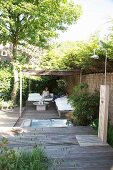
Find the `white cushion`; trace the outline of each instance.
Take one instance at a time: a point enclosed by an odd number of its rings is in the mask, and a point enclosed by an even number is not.
[[[40,93],[30,93],[29,96],[40,96]]]
[[[28,97],[28,101],[38,101],[42,100],[47,101],[52,101],[53,100],[52,96],[51,98],[44,98],[38,93],[30,93]],[[51,93],[50,92],[50,94],[51,94]]]
[[[66,96],[65,97],[57,98],[55,101],[57,107],[59,111],[70,111],[74,110],[72,106],[71,106],[69,102],[68,104],[68,100]]]
[[[42,98],[42,96],[38,93],[30,93],[28,97],[28,101],[40,101]]]

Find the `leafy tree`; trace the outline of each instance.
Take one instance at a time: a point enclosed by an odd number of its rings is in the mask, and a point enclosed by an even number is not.
[[[79,5],[75,5],[73,1],[68,2],[67,0],[15,0],[1,0],[0,3],[0,42],[3,43],[9,42],[12,43],[12,61],[13,67],[14,81],[14,85],[12,95],[13,102],[14,101],[16,100],[16,96],[18,85],[18,70],[17,68],[18,62],[17,45],[21,43],[26,42],[30,44],[34,44],[43,47],[47,47],[47,43],[49,40],[57,35],[56,31],[59,30],[66,30],[67,26],[68,25],[72,24],[74,22],[80,17],[81,13],[81,8]]]
[[[87,68],[91,65],[91,61],[90,57],[93,53],[93,49],[98,48],[98,41],[99,43],[98,37],[94,36],[90,38],[88,42],[84,42],[80,41],[76,42],[65,42],[61,44],[58,45],[58,44],[52,49],[48,51],[48,52],[43,59],[41,64],[43,68],[49,68],[54,69],[52,68],[59,69],[70,69],[83,68],[81,69]]]
[[[93,53],[93,50],[96,48],[98,48],[98,37],[93,36],[93,37],[90,38],[88,42],[81,42],[83,41],[76,42],[75,47],[74,49],[70,51],[64,56],[65,60],[64,59],[66,67],[69,68],[73,69],[77,68],[81,68],[82,69],[87,68],[91,65],[91,61],[90,57]]]

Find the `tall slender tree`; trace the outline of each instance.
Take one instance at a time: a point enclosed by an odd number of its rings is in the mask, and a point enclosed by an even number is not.
[[[43,47],[47,46],[47,44],[49,40],[57,35],[56,31],[59,30],[66,30],[67,26],[71,24],[77,20],[80,17],[81,13],[81,6],[77,5],[75,5],[73,1],[63,0],[4,0],[0,0],[0,43],[4,43],[8,42],[12,44],[12,59],[14,78],[14,85],[12,95],[13,102],[14,100],[15,102],[18,85],[18,71],[16,65],[18,59],[17,52],[17,47],[21,42],[22,41],[39,46]]]

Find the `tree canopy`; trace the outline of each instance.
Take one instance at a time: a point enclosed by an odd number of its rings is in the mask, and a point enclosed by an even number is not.
[[[56,30],[64,30],[68,27],[67,26],[75,22],[80,16],[82,12],[81,7],[82,6],[76,5],[75,5],[73,1],[68,2],[67,0],[16,0],[1,0],[0,3],[0,42],[10,42],[13,44],[17,45],[22,40],[23,42],[23,40],[31,44],[34,44],[40,46],[46,46],[49,40],[54,37],[57,36]]]
[[[56,44],[52,49],[50,49],[43,59],[41,65],[44,69],[70,69],[83,68],[81,69],[88,67],[91,63],[91,61],[90,57],[93,53],[93,49],[97,48],[98,46],[98,37],[94,36],[93,37],[92,36],[88,42],[77,41],[79,42],[65,42],[60,44]]]
[[[15,101],[18,87],[18,73],[17,66],[20,60],[26,56],[19,55],[17,48],[19,44],[26,45],[26,43],[41,47],[47,47],[50,39],[57,36],[57,30],[66,30],[67,26],[77,21],[77,20],[80,16],[82,12],[81,7],[80,5],[76,5],[75,6],[74,1],[62,0],[4,0],[0,0],[0,43],[4,43],[8,42],[12,44],[12,51],[11,49],[12,55],[13,74],[14,76],[14,85],[12,93],[12,100]]]
[[[71,42],[65,42],[61,44],[57,44],[50,50],[48,52],[43,59],[41,65],[44,69],[59,69],[57,70],[66,69],[82,69],[85,73],[89,73],[104,72],[105,64],[106,52],[104,51],[107,51],[107,70],[108,72],[112,72],[113,71],[112,67],[113,63],[113,46],[112,44],[113,40],[113,36],[112,31],[109,36],[105,37],[105,38],[102,43],[102,46],[100,46],[100,41],[98,37],[94,35],[95,36],[90,37],[90,39],[86,42],[81,41]],[[99,57],[98,61],[90,57],[94,54],[94,49],[96,49],[96,53]]]

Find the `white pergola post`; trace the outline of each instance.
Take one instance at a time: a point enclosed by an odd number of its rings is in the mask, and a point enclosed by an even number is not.
[[[20,118],[22,115],[22,71],[20,69]]]

